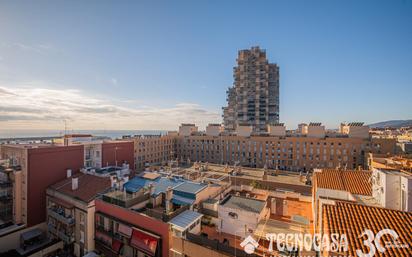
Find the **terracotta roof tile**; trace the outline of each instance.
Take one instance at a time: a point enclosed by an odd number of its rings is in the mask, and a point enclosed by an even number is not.
[[[356,251],[358,248],[365,253],[369,253],[369,248],[364,245],[363,241],[368,237],[365,236],[359,237],[366,229],[370,229],[375,235],[381,230],[386,228],[394,230],[399,236],[398,241],[399,245],[403,245],[408,247],[386,247],[386,251],[382,253],[377,250],[375,256],[412,256],[412,213],[394,210],[378,207],[367,206],[353,203],[337,201],[335,205],[323,205],[323,229],[325,234],[334,233],[346,233],[348,240],[348,252],[340,252],[344,256],[357,256]],[[384,241],[393,242],[393,238],[385,234],[382,238],[381,244],[385,245]]]
[[[314,180],[317,188],[323,188],[335,190],[347,191],[354,194],[363,195],[372,195],[372,184],[371,179],[372,171],[350,171],[328,170],[322,170],[322,172],[314,172]]]
[[[71,177],[78,177],[78,190],[72,190],[72,178],[67,178],[51,186],[51,188],[59,192],[67,195],[81,200],[85,202],[89,202],[93,200],[98,194],[103,192],[111,188],[111,183],[109,177],[100,177],[81,173],[76,174]]]

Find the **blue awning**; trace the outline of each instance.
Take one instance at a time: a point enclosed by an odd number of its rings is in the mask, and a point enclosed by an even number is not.
[[[170,224],[174,226],[176,226],[184,230],[188,229],[190,226],[200,219],[203,215],[193,211],[187,210],[172,219],[169,223]]]
[[[172,200],[173,203],[179,205],[192,205],[195,201],[196,200],[192,199],[176,195],[173,195]]]

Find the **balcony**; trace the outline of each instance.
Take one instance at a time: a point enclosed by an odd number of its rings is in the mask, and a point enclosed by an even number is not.
[[[70,214],[70,216],[65,214],[64,210],[63,210],[59,208],[49,208],[48,211],[48,215],[61,222],[65,224],[70,226],[74,225],[75,221],[75,220]]]
[[[51,233],[59,238],[67,244],[70,244],[74,242],[74,237],[73,233],[71,233],[68,235],[64,232],[57,230],[53,225],[49,224],[48,227],[49,232],[51,232]]]

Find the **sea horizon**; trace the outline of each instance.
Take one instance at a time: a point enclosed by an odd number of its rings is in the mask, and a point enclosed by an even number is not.
[[[0,129],[0,139],[26,138],[41,137],[57,137],[62,136],[65,134],[90,134],[94,136],[100,136],[109,137],[113,139],[120,138],[123,136],[142,135],[161,135],[166,134],[168,130],[91,130],[68,130],[65,132],[64,130],[42,129],[16,129],[12,130],[8,129]]]

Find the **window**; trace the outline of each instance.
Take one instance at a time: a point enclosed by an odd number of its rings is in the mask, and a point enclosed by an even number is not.
[[[84,225],[85,221],[85,214],[81,212],[80,213],[80,224]]]
[[[83,243],[84,243],[84,237],[85,239],[84,232],[85,231],[80,231],[80,242]]]

